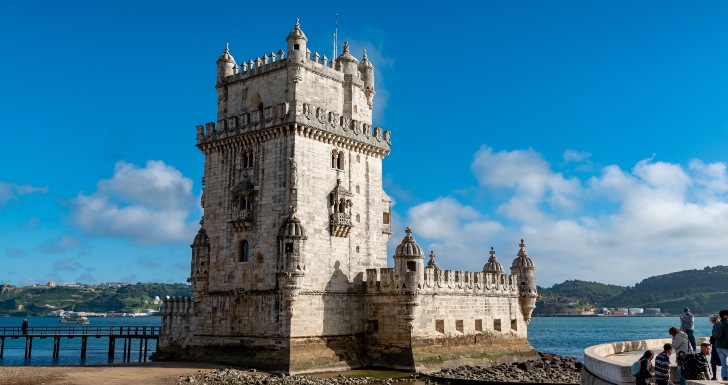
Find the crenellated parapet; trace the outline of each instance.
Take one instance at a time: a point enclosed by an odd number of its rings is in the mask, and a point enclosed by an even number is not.
[[[415,294],[429,295],[436,294],[459,295],[495,295],[518,296],[519,292],[517,276],[513,275],[453,270],[445,270],[429,268],[424,268],[424,281],[413,288],[407,286],[407,274],[414,274],[414,272],[407,272],[401,279],[397,279],[392,268],[366,269],[366,294],[395,294],[413,290]]]
[[[195,303],[192,298],[188,297],[171,297],[163,300],[162,310],[161,312],[163,317],[169,316],[174,317],[174,316],[189,315],[194,313]]]

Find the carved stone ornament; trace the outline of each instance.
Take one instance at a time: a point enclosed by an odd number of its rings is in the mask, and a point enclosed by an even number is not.
[[[324,124],[326,121],[326,114],[325,110],[319,107],[317,107],[316,110],[316,116],[319,123]]]
[[[303,103],[302,110],[302,114],[309,120],[313,119],[312,108],[309,104],[305,103]]]
[[[255,110],[250,113],[250,124],[254,127],[258,126],[258,125],[260,122],[260,117],[261,111],[259,110]]]
[[[355,135],[359,135],[361,132],[361,122],[356,120],[352,120],[352,129]]]
[[[332,111],[332,112],[329,113],[329,123],[332,128],[336,128],[338,125],[340,121],[340,114],[337,113]]]
[[[371,125],[364,123],[362,124],[362,128],[364,135],[368,138],[372,137],[371,136]]]
[[[384,133],[384,140],[387,144],[391,145],[391,132],[387,130],[385,130]]]
[[[264,119],[266,123],[270,123],[274,118],[274,107],[271,106],[269,107],[264,108]]]
[[[340,124],[343,131],[348,131],[350,127],[350,121],[348,117],[344,116],[342,116],[341,119],[341,124]]]
[[[379,142],[383,141],[382,140],[382,129],[379,127],[375,127],[374,129],[374,133],[375,139]]]

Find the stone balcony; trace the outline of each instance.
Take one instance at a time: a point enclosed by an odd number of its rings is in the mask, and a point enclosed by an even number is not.
[[[250,230],[253,224],[253,210],[249,209],[242,210],[237,210],[230,213],[229,218],[229,222],[236,232]]]
[[[350,230],[353,226],[351,219],[351,214],[345,213],[335,213],[330,216],[331,235],[338,237],[348,237]]]

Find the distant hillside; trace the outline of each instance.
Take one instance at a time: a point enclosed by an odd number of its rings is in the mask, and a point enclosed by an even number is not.
[[[718,310],[728,308],[728,266],[717,266],[694,270],[688,270],[647,278],[621,293],[606,301],[604,306],[611,307],[650,307],[659,308],[674,314],[681,314],[684,307],[689,307],[695,313],[717,313]]]
[[[534,312],[535,315],[565,314],[577,314],[592,311],[595,307],[600,306],[607,301],[616,296],[624,292],[628,287],[592,282],[577,280],[568,280],[560,284],[557,284],[550,288],[537,288],[541,297]]]
[[[568,280],[549,288],[537,288],[542,297],[537,303],[534,315],[567,314],[579,314],[603,307],[612,308],[634,307],[639,308],[659,308],[663,313],[682,314],[683,307],[690,307],[693,313],[702,314],[716,313],[721,309],[728,308],[728,266],[717,266],[696,270],[686,270],[647,278],[632,287],[627,287],[575,280]]]
[[[5,285],[0,292],[0,315],[23,316],[30,316],[45,315],[51,311],[61,309],[71,311],[98,312],[105,312],[115,310],[137,310],[150,308],[156,310],[159,306],[153,304],[154,297],[179,296],[190,296],[190,285],[180,284],[139,283],[134,285],[111,286],[107,285],[87,285],[76,287],[61,286],[53,287],[40,286],[20,287]]]

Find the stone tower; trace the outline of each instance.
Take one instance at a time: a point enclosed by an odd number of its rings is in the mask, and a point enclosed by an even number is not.
[[[386,245],[391,233],[389,221],[391,201],[382,188],[382,160],[390,151],[390,133],[372,125],[374,69],[365,54],[360,62],[350,52],[347,42],[340,57],[333,59],[308,51],[306,37],[298,21],[286,39],[287,50],[266,54],[238,65],[227,47],[217,61],[218,122],[197,127],[197,148],[205,155],[202,204],[205,213],[193,245],[192,276],[194,304],[186,322],[198,333],[222,336],[216,343],[226,348],[215,354],[244,353],[258,366],[294,371],[296,362],[304,361],[295,344],[305,339],[309,353],[317,345],[310,340],[326,335],[330,340],[319,340],[321,347],[332,343],[331,338],[347,338],[363,331],[364,325],[353,320],[363,312],[363,302],[351,299],[351,292],[360,291],[367,268],[386,266]],[[194,333],[176,335],[172,333],[159,346],[181,358],[194,358],[190,347],[212,348],[209,342],[195,337]],[[264,359],[254,359],[258,351],[266,351]]]

